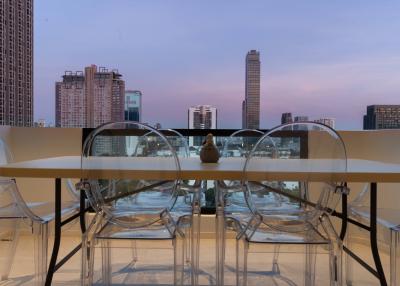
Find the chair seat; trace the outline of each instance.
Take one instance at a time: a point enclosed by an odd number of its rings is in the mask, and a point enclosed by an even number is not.
[[[150,226],[139,228],[131,229],[122,227],[111,223],[107,223],[107,224],[96,236],[96,238],[101,239],[146,239],[153,240],[158,239],[162,240],[167,239],[172,239],[175,237],[169,231],[166,226],[160,222],[154,224]]]
[[[54,207],[54,202],[32,202],[26,204],[30,211],[44,222],[49,222],[55,219]],[[16,204],[12,204],[8,206],[0,209],[0,219],[26,218],[29,216],[20,208]],[[75,202],[63,202],[61,206],[62,212],[62,216],[68,216],[78,211],[79,209],[79,203]]]
[[[258,243],[286,244],[327,244],[331,242],[323,236],[315,229],[310,229],[306,231],[302,232],[291,232],[293,233],[285,232],[281,232],[273,230],[269,228],[265,228],[259,227],[254,233],[248,240],[249,242]]]
[[[400,210],[394,209],[388,209],[378,208],[377,223],[385,227],[398,231],[400,231]],[[349,212],[352,218],[358,220],[362,222],[368,223],[370,219],[370,208],[365,206],[359,207],[351,206],[349,208]]]

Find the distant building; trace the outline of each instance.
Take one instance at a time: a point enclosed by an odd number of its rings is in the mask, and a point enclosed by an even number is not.
[[[281,124],[291,123],[293,122],[292,118],[292,114],[290,113],[283,113],[281,117]]]
[[[46,123],[45,119],[38,119],[38,121],[36,122],[34,122],[33,126],[35,127],[39,127],[42,128],[46,127]]]
[[[309,120],[308,116],[295,116],[294,118],[294,122],[305,122],[309,121]]]
[[[333,130],[335,127],[335,119],[333,118],[323,118],[315,120],[314,121],[314,122],[323,124],[328,126],[332,128]]]
[[[33,23],[33,0],[18,1],[14,0],[7,1],[0,0],[0,37],[1,41],[0,46],[0,125],[23,126],[33,126]]]
[[[364,117],[363,124],[363,130],[386,129],[400,129],[400,105],[371,105],[367,107],[367,113]]]
[[[114,121],[124,121],[125,87],[125,83],[121,78],[122,76],[115,70],[109,71],[102,67],[98,69],[94,64],[85,68],[85,72],[65,72],[62,82],[56,82],[56,127],[96,127],[104,123]]]
[[[190,107],[188,111],[188,128],[191,129],[216,129],[217,127],[217,110],[216,108],[209,105],[197,105],[199,106]]]
[[[242,104],[242,127],[252,129],[259,129],[260,123],[260,65],[261,67],[259,51],[252,50],[247,53],[246,60],[246,68],[245,91],[245,100]]]
[[[158,130],[158,129],[162,129],[162,127],[161,123],[156,123],[154,126],[154,128]]]
[[[125,110],[124,119],[126,120],[140,122],[142,121],[142,94],[140,91],[136,90],[126,90],[125,93]]]
[[[190,107],[188,111],[188,129],[217,129],[217,109],[209,105],[197,105],[199,106]],[[199,137],[190,137],[189,142],[189,146],[199,146],[202,144],[203,138]]]

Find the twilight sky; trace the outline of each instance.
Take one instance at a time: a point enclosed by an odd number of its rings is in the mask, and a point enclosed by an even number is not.
[[[78,71],[91,64],[119,70],[122,74],[128,89],[140,89],[143,93],[143,121],[151,123],[160,122],[163,127],[187,127],[187,110],[191,105],[210,104],[218,107],[218,128],[241,128],[241,103],[244,97],[245,73],[245,56],[248,50],[257,49],[261,55],[261,128],[270,128],[280,123],[281,112],[291,112],[295,115],[307,115],[312,119],[323,117],[335,117],[337,129],[362,129],[362,117],[368,104],[400,104],[400,2],[367,0],[349,1],[227,1],[119,0],[35,0],[35,28],[34,73],[35,119],[45,118],[47,122],[54,122],[54,83],[59,80],[66,70]]]

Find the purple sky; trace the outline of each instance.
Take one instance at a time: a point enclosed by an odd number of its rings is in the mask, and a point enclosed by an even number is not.
[[[69,1],[37,0],[35,4],[35,119],[42,118],[54,123],[54,82],[60,80],[65,70],[83,70],[84,66],[92,64],[118,69],[123,75],[127,88],[143,91],[143,120],[150,123],[161,122],[164,127],[187,127],[187,107],[199,104],[211,104],[219,109],[218,127],[223,128],[241,128],[241,103],[244,97],[245,55],[249,49],[258,49],[261,55],[261,128],[270,128],[280,123],[281,112],[291,112],[295,115],[307,115],[312,119],[323,117],[335,117],[337,129],[362,129],[362,117],[368,104],[400,104],[400,16],[400,1],[318,1],[187,1],[73,0]]]

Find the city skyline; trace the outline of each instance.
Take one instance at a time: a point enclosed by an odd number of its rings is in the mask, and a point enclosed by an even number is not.
[[[281,113],[290,110],[295,114],[306,114],[312,118],[335,117],[337,129],[361,129],[366,105],[379,104],[397,104],[400,87],[400,58],[399,54],[400,40],[395,35],[400,25],[396,12],[400,9],[400,4],[395,2],[376,3],[371,1],[364,1],[362,6],[351,3],[342,4],[313,1],[291,4],[255,1],[251,8],[245,3],[213,3],[209,2],[185,4],[176,1],[166,4],[157,1],[153,3],[121,1],[116,6],[109,2],[83,1],[78,12],[70,3],[43,0],[35,2],[35,121],[42,117],[48,122],[54,122],[54,83],[65,70],[77,70],[92,63],[118,68],[124,76],[127,89],[140,89],[143,93],[143,121],[151,124],[162,122],[164,127],[185,127],[187,107],[199,104],[211,104],[219,109],[219,128],[240,128],[242,103],[245,86],[243,63],[243,55],[252,48],[260,51],[263,67],[261,79],[261,109],[260,128],[269,128],[279,124]],[[101,35],[90,32],[102,28]],[[103,18],[110,18],[109,24],[105,25]],[[72,12],[75,20],[71,22],[69,16]],[[87,20],[88,13],[96,16]],[[129,17],[134,10],[136,17]]]

